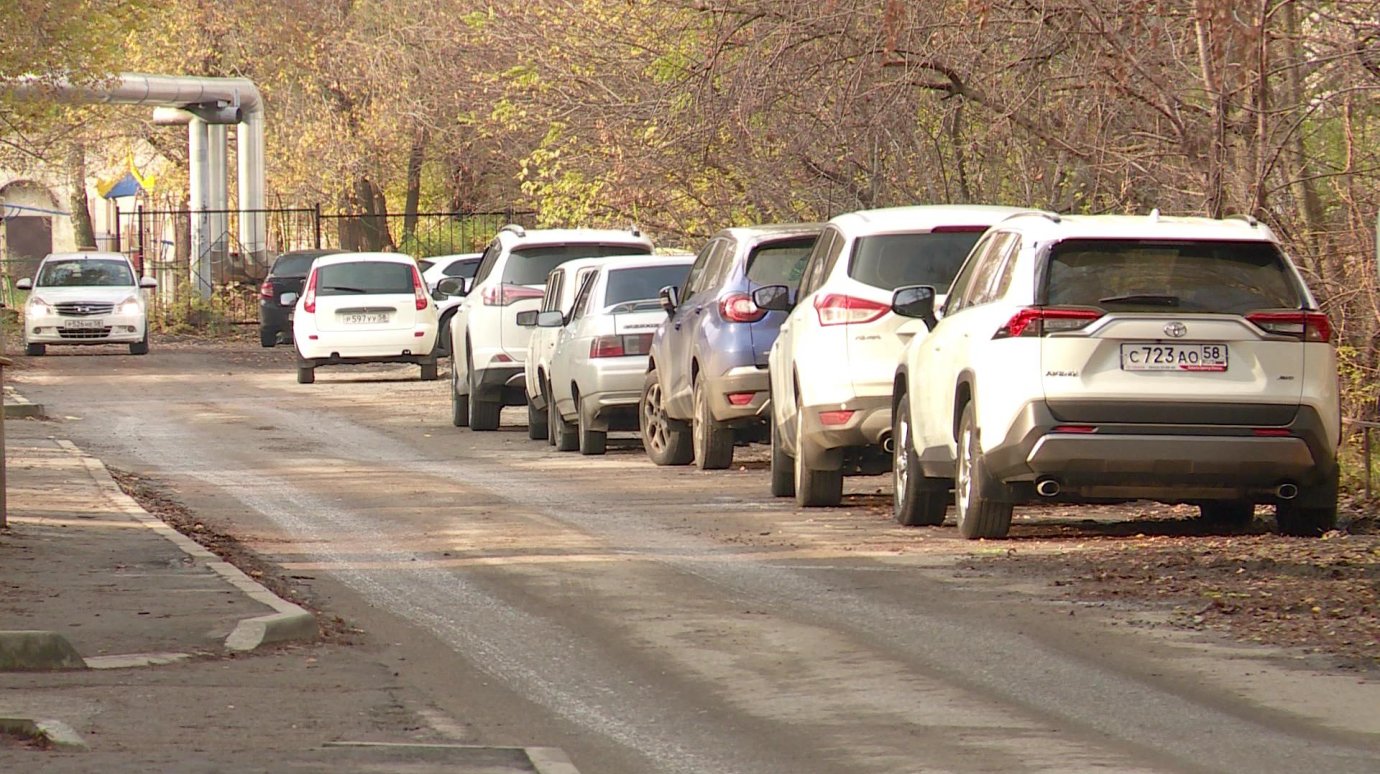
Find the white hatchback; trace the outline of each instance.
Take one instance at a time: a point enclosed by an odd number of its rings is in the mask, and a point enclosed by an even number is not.
[[[422,381],[437,379],[437,363],[434,351],[438,327],[436,307],[426,290],[415,260],[402,253],[342,253],[317,258],[307,279],[302,297],[296,303],[293,321],[294,342],[298,353],[297,381],[304,384],[313,383],[316,366],[388,362],[420,364]]]
[[[48,345],[88,345],[112,343],[128,344],[130,354],[141,355],[149,351],[146,303],[142,290],[157,286],[153,278],[138,278],[129,260],[121,253],[52,253],[41,261],[33,279],[23,278],[16,283],[16,289],[30,291],[24,307],[24,338],[26,355],[43,356]]]

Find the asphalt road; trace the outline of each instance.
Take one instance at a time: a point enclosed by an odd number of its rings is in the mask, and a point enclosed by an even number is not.
[[[604,459],[557,453],[526,438],[523,410],[508,409],[500,432],[482,434],[450,427],[446,381],[419,383],[415,367],[320,369],[316,385],[295,384],[291,351],[249,345],[158,347],[147,358],[59,349],[13,374],[29,399],[46,404],[55,429],[114,466],[164,480],[207,522],[234,533],[306,585],[317,603],[365,632],[433,723],[484,743],[562,747],[584,774],[754,774],[1073,771],[1370,772],[1380,770],[1380,688],[1353,676],[1326,675],[1272,654],[1158,634],[1127,623],[1127,615],[1042,601],[1041,589],[959,571],[954,558],[1003,546],[959,541],[951,527],[901,530],[869,507],[884,479],[852,480],[845,508],[809,512],[770,498],[760,449],[738,470],[714,473],[652,467],[631,436],[612,441]]]

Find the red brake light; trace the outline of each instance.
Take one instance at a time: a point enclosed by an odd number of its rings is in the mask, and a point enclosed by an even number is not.
[[[482,303],[487,306],[507,306],[517,301],[527,299],[541,299],[544,295],[543,289],[537,288],[531,288],[521,285],[503,283],[485,288],[482,294]]]
[[[593,339],[590,346],[590,358],[619,357],[645,355],[649,354],[653,333],[599,336]]]
[[[756,394],[755,392],[737,392],[735,393],[728,393],[727,396],[729,403],[735,406],[744,406],[750,404]]]
[[[1017,337],[1037,337],[1057,332],[1077,330],[1085,327],[1102,316],[1104,312],[1094,309],[1076,309],[1028,307],[1020,310],[994,334],[993,339],[999,339]]]
[[[982,233],[987,231],[989,227],[984,225],[942,225],[931,228],[930,233]]]
[[[272,282],[267,279],[261,284],[260,291],[261,298],[270,299],[270,300],[274,298],[274,290]]]
[[[878,319],[890,311],[889,305],[869,300],[838,294],[827,294],[815,298],[814,304],[821,326],[867,323]]]
[[[416,310],[423,310],[427,308],[430,303],[425,291],[425,286],[417,268],[414,264],[413,269],[414,295]]]
[[[761,320],[766,315],[766,311],[757,307],[748,293],[735,292],[726,295],[719,300],[719,310],[722,318],[731,322],[740,322],[749,323]]]
[[[1288,312],[1259,312],[1246,315],[1246,319],[1270,334],[1294,337],[1301,341],[1326,343],[1331,341],[1332,331],[1329,318],[1322,312],[1290,311]]]
[[[314,313],[316,308],[316,294],[318,275],[317,269],[313,267],[308,281],[303,302],[303,311],[307,313]]]
[[[843,425],[849,421],[855,412],[852,410],[835,410],[831,411],[822,411],[818,414],[822,425],[831,426]]]

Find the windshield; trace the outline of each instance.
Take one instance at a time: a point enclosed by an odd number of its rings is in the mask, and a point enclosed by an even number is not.
[[[1297,309],[1302,307],[1303,297],[1278,248],[1270,242],[1127,240],[1075,239],[1057,243],[1050,253],[1047,286],[1047,304],[1096,307],[1111,311],[1173,311],[1239,313],[1263,309]]]
[[[761,245],[754,249],[748,258],[747,275],[751,281],[760,285],[784,284],[794,289],[799,285],[806,260],[816,240],[815,235],[787,241],[779,241]]]
[[[947,292],[962,263],[985,229],[871,236],[858,239],[849,269],[849,276],[863,283],[889,291],[900,287],[914,285],[931,285],[941,294]]]
[[[640,267],[614,270],[609,273],[604,300],[605,306],[613,306],[631,301],[648,300],[656,300],[661,289],[668,286],[678,286],[686,280],[690,264]]]
[[[42,264],[35,286],[48,287],[117,286],[131,286],[135,284],[132,272],[128,264],[121,260],[75,259],[49,261]]]
[[[413,265],[400,263],[376,261],[363,261],[324,265],[319,268],[316,291],[318,295],[385,294],[410,294],[414,293]]]
[[[566,262],[577,258],[619,256],[648,254],[646,245],[585,243],[560,245],[540,246],[513,250],[504,268],[503,283],[539,286],[544,284],[550,271]]]

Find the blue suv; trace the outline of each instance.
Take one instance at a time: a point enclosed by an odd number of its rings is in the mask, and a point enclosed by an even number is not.
[[[786,314],[759,309],[750,298],[754,289],[778,283],[797,288],[806,259],[824,224],[785,224],[725,229],[714,235],[698,254],[683,286],[663,288],[659,299],[668,316],[654,334],[639,412],[641,434],[648,457],[657,465],[683,465],[694,461],[699,469],[724,469],[732,464],[736,433],[748,439],[763,433],[769,389],[767,356]]]

